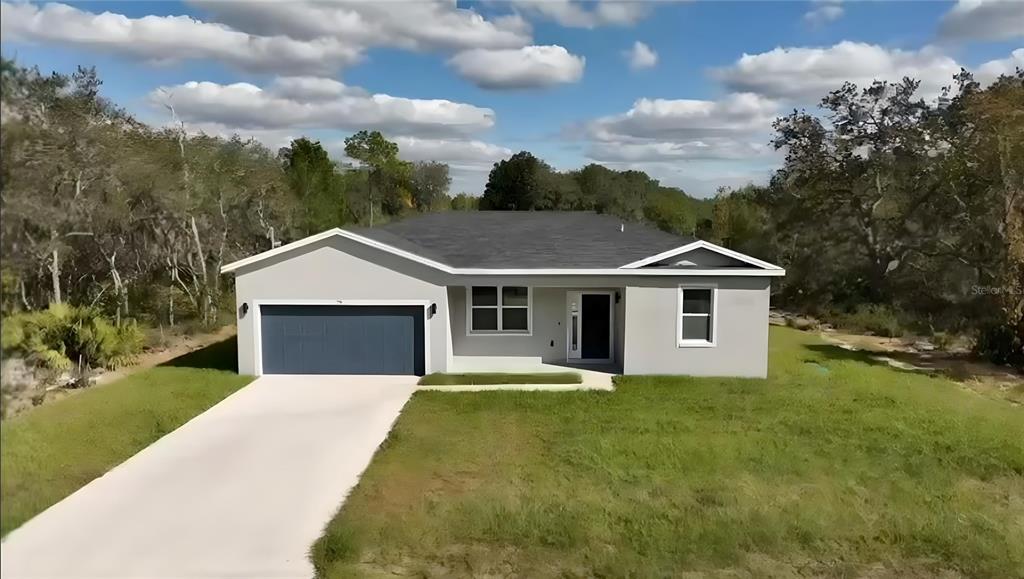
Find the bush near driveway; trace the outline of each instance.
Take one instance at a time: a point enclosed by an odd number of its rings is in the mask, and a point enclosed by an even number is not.
[[[197,367],[156,367],[106,385],[97,386],[6,420],[0,426],[0,534],[4,535],[221,400],[253,379],[233,372]],[[234,352],[233,348],[219,344],[210,347],[220,352]],[[200,354],[193,353],[180,359],[187,359],[185,364]]]
[[[389,439],[311,553],[320,577],[381,576],[668,577],[690,572],[700,576],[1024,577],[1024,408],[978,396],[945,379],[901,371],[872,362],[867,356],[826,345],[811,335],[786,328],[772,328],[770,377],[766,380],[631,377],[620,379],[616,392],[553,392],[417,393],[401,415]]]

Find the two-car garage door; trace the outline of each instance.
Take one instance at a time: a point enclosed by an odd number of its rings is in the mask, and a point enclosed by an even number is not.
[[[420,306],[262,305],[260,310],[262,368],[264,374],[376,374],[423,375],[425,366],[424,341],[424,308]]]

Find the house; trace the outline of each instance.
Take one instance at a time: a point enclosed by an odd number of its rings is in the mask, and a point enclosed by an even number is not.
[[[248,374],[416,374],[439,372],[527,369],[543,364],[572,365],[595,364],[626,374],[673,374],[762,377],[767,373],[769,292],[771,279],[786,273],[777,266],[704,241],[676,236],[647,226],[592,212],[529,212],[497,211],[433,213],[365,229],[333,229],[226,265],[222,271],[236,274],[239,371]]]

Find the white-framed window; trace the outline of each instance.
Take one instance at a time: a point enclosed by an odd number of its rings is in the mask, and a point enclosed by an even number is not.
[[[716,345],[717,335],[717,287],[712,285],[687,285],[679,287],[678,300],[677,327],[677,343],[679,347],[710,347]]]
[[[473,286],[467,288],[467,334],[531,334],[531,321],[532,289],[524,286]]]

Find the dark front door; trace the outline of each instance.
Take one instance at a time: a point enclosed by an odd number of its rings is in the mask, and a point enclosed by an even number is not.
[[[583,294],[581,311],[582,317],[581,327],[582,331],[581,355],[582,359],[610,359],[610,331],[611,296],[607,294]]]
[[[420,375],[424,373],[424,337],[423,308],[412,306],[315,306],[261,305],[261,340],[263,373],[268,374],[375,374]]]

